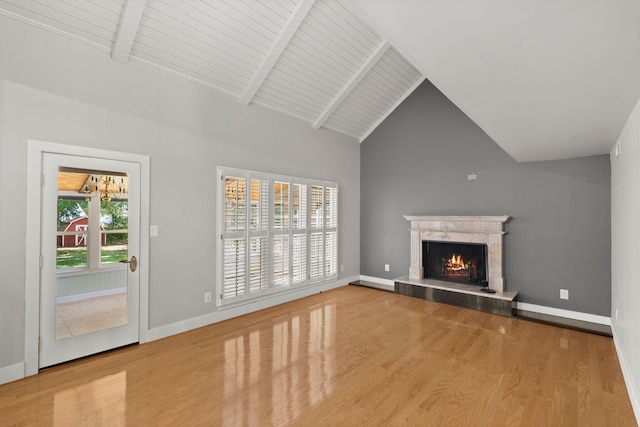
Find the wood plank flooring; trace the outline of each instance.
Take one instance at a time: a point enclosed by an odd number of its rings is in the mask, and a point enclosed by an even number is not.
[[[0,386],[0,425],[5,426],[101,426],[285,426],[350,426],[355,425],[416,426],[637,426],[625,387],[612,338],[469,310],[356,286],[344,287],[143,345],[133,346],[50,368],[33,377]]]

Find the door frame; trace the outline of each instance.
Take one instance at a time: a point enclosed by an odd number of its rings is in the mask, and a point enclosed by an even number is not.
[[[24,356],[25,377],[39,373],[40,283],[41,217],[41,174],[43,153],[100,158],[138,163],[140,167],[140,261],[139,266],[140,270],[139,305],[139,343],[148,342],[149,264],[149,228],[150,158],[146,155],[128,153],[35,140],[27,140],[27,192],[26,215],[26,254],[25,277],[25,327]]]

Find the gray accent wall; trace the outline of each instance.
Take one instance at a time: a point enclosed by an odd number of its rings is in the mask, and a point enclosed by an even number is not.
[[[216,169],[218,165],[337,182],[339,186],[339,266],[344,266],[338,282],[359,276],[359,144],[357,140],[328,130],[314,130],[311,124],[255,105],[243,106],[237,100],[180,77],[132,61],[124,65],[113,62],[108,53],[0,15],[0,195],[0,370],[24,362],[25,310],[25,264],[36,260],[27,260],[25,254],[25,234],[27,143],[29,139],[149,155],[151,168],[150,223],[159,225],[159,237],[151,239],[149,261],[150,274],[149,295],[149,325],[152,329],[187,321],[217,312],[215,304],[204,304],[204,292],[216,290]]]
[[[470,119],[429,82],[425,82],[361,144],[361,188],[360,251],[362,275],[392,280],[409,273],[409,223],[402,215],[508,215],[512,217],[505,226],[505,281],[507,290],[519,290],[521,302],[605,316],[611,315],[610,163],[607,155],[552,161],[518,163],[509,156]],[[559,299],[560,289],[569,289],[569,300]],[[469,181],[468,176],[476,174],[478,179]],[[390,264],[390,271],[385,273],[384,264]]]

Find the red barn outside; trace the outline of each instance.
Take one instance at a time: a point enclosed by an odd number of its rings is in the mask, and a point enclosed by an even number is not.
[[[58,247],[79,247],[87,245],[87,234],[79,234],[75,235],[66,235],[57,237],[57,243]],[[63,224],[64,229],[60,230],[64,232],[87,231],[88,229],[88,217],[80,217]],[[102,245],[106,245],[106,234],[101,234]],[[100,230],[104,230],[104,228],[101,224]]]

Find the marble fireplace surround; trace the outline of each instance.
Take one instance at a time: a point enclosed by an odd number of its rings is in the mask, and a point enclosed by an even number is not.
[[[487,245],[487,267],[488,287],[499,292],[504,292],[503,247],[503,235],[507,232],[503,231],[503,224],[508,220],[509,216],[415,216],[405,215],[406,219],[411,222],[410,253],[410,260],[409,279],[421,280],[424,276],[422,246],[422,240],[464,243],[478,243]]]

